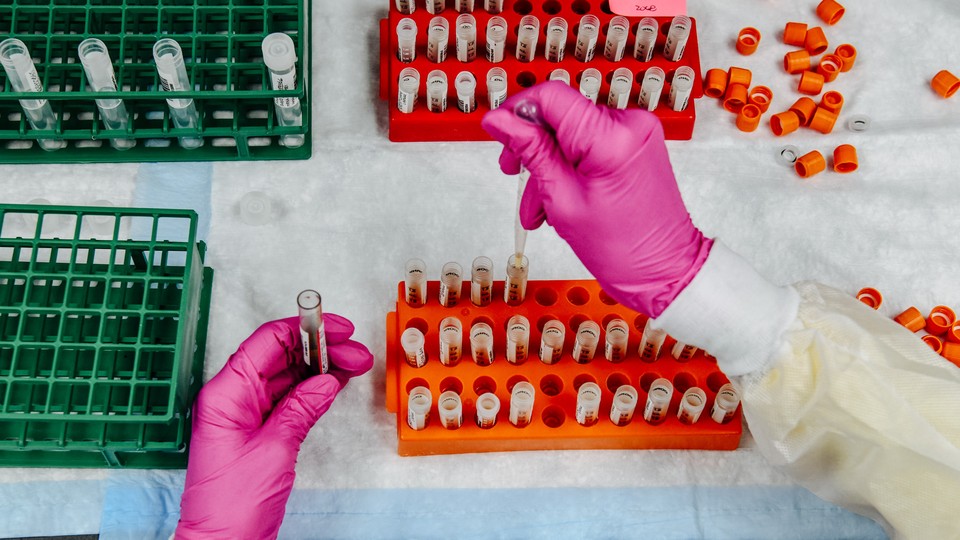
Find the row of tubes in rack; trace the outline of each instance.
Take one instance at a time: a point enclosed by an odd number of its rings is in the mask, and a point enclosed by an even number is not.
[[[525,300],[529,269],[529,261],[526,256],[511,255],[507,263],[504,293],[504,302],[510,305],[519,305]],[[474,305],[481,307],[489,305],[492,301],[494,276],[493,271],[493,262],[489,257],[479,256],[473,260],[471,270],[471,300]],[[409,306],[418,307],[427,303],[427,267],[423,260],[415,258],[408,260],[405,266],[405,301]],[[443,307],[454,307],[460,300],[463,282],[463,267],[457,262],[448,262],[441,267],[439,302]]]
[[[674,392],[674,386],[668,379],[658,378],[650,384],[642,414],[644,421],[655,425],[664,422],[670,413],[670,405]],[[508,420],[514,427],[523,428],[534,422],[535,388],[530,382],[522,381],[514,384],[510,396]],[[577,424],[588,427],[600,422],[602,390],[595,382],[583,382],[577,390],[575,417]],[[426,429],[430,422],[433,405],[432,393],[426,386],[417,386],[411,390],[408,398],[407,425],[415,431]],[[610,422],[617,426],[626,426],[632,421],[639,401],[639,392],[633,385],[625,384],[614,390],[609,415]],[[440,394],[437,401],[437,409],[440,425],[447,429],[459,429],[463,424],[463,403],[457,391],[449,390]],[[686,390],[680,400],[676,415],[681,423],[691,425],[698,422],[707,405],[707,393],[699,387],[691,387]],[[740,397],[734,386],[728,383],[719,388],[708,415],[714,422],[724,424],[732,419],[739,405]],[[478,396],[475,405],[475,424],[482,429],[492,429],[497,423],[501,405],[499,397],[490,391]],[[545,415],[544,422],[550,427],[558,427],[562,420]]]

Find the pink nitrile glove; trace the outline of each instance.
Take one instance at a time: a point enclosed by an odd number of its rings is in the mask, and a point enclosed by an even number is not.
[[[539,84],[514,96],[482,119],[482,127],[505,146],[499,162],[504,174],[518,174],[522,163],[531,173],[520,204],[521,224],[528,229],[536,229],[546,220],[570,246],[607,293],[626,306],[657,318],[700,270],[713,244],[694,226],[680,196],[664,142],[663,126],[654,114],[641,110],[618,110],[594,104],[566,84],[554,81]],[[537,111],[538,118],[526,120],[513,112],[518,104]]]
[[[330,369],[327,374],[310,376],[303,360],[298,317],[265,323],[242,343],[221,371],[202,388],[195,403],[191,442],[185,488],[181,501],[181,515],[175,539],[211,538],[253,539],[275,538],[281,525],[287,500],[294,484],[296,459],[301,445],[309,430],[328,409],[339,392],[351,377],[361,375],[371,369],[374,358],[365,346],[349,339],[355,329],[347,319],[333,314],[323,314]]]

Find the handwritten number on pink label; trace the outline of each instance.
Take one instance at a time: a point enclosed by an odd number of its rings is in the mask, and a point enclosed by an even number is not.
[[[611,10],[618,15],[628,16],[649,16],[670,17],[683,14],[686,14],[686,0],[609,0]]]

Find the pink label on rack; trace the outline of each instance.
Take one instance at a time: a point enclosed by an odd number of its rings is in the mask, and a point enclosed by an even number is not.
[[[609,0],[611,10],[616,14],[629,17],[660,16],[660,17],[682,15],[686,15],[686,0]]]

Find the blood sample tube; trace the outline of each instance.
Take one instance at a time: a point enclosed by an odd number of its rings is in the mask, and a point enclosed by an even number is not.
[[[506,333],[507,339],[506,358],[508,363],[515,364],[523,363],[527,359],[529,347],[530,327],[529,319],[521,315],[514,315],[508,320]]]
[[[482,307],[490,304],[492,300],[493,276],[493,263],[490,258],[483,256],[476,257],[472,263],[471,282],[471,299],[473,304],[477,306]]]
[[[639,105],[649,111],[654,111],[657,107],[659,103],[665,79],[665,73],[660,67],[651,67],[646,70],[641,86],[638,101]]]
[[[449,38],[449,23],[445,17],[438,16],[431,19],[428,29],[427,58],[431,61],[437,63],[441,63],[446,60]]]
[[[564,55],[567,37],[568,23],[563,17],[553,17],[548,23],[547,27],[545,53],[546,59],[551,62],[562,62]]]
[[[328,373],[329,365],[322,314],[321,297],[317,291],[307,289],[300,293],[297,299],[300,321],[300,328],[303,347],[303,354],[304,362],[321,373]]]
[[[493,331],[491,327],[485,323],[477,323],[472,326],[470,335],[471,351],[474,362],[478,365],[485,366],[492,364],[494,360]]]
[[[641,62],[647,62],[651,61],[654,53],[655,44],[659,29],[659,25],[656,19],[648,17],[642,19],[638,26],[634,52],[634,58]]]
[[[519,257],[519,262],[517,256],[511,255],[508,261],[506,270],[507,276],[505,281],[504,300],[507,304],[513,306],[521,304],[524,300],[527,286],[529,267],[529,262],[526,256]]]
[[[446,73],[441,70],[434,70],[428,73],[426,85],[428,110],[435,113],[440,113],[445,111],[447,106],[447,95],[448,85]]]
[[[397,55],[399,60],[405,63],[409,63],[415,60],[416,56],[416,49],[415,44],[417,32],[417,26],[415,20],[408,18],[403,18],[398,23],[396,29],[398,40],[398,46]]]
[[[415,68],[410,67],[402,69],[399,76],[398,88],[397,107],[400,112],[405,113],[411,113],[415,108],[417,102],[420,83],[420,74]]]
[[[651,384],[644,412],[644,419],[649,423],[654,424],[662,422],[666,417],[673,391],[673,386],[671,382],[664,378],[658,378]]]
[[[629,424],[635,412],[638,401],[638,391],[632,385],[621,385],[615,392],[611,407],[610,416],[611,422],[618,426],[623,426]]]
[[[526,381],[522,381],[515,384],[511,394],[509,418],[510,423],[519,428],[525,427],[530,423],[532,418],[535,399],[535,390],[532,384]]]
[[[494,63],[502,62],[504,58],[505,45],[508,28],[507,22],[503,17],[495,16],[489,19],[486,28],[486,57],[489,62]]]
[[[426,364],[427,360],[425,349],[425,336],[418,328],[407,328],[401,335],[400,342],[405,354],[406,361],[411,367],[418,368],[422,367]]]
[[[615,16],[610,21],[608,25],[606,41],[604,49],[604,55],[610,62],[618,62],[622,60],[629,34],[629,22],[625,17],[619,16]]]
[[[675,111],[684,111],[688,105],[694,83],[695,73],[691,67],[687,66],[681,66],[675,71],[668,96],[668,105]]]
[[[701,388],[693,387],[687,390],[683,395],[680,403],[677,416],[681,423],[688,424],[693,424],[697,422],[705,407],[706,401],[706,394]]]
[[[588,62],[593,59],[599,34],[600,24],[599,18],[589,14],[582,17],[578,26],[577,37],[577,42],[575,50],[575,58],[582,62]]]
[[[449,307],[456,305],[459,300],[462,284],[462,279],[463,271],[461,265],[455,262],[449,262],[444,264],[441,271],[439,295],[439,301],[442,306]]]
[[[535,57],[540,30],[540,23],[538,17],[531,15],[525,15],[520,21],[517,39],[516,54],[516,58],[522,62],[531,62]]]
[[[581,323],[578,329],[573,349],[573,358],[578,363],[588,363],[593,359],[595,352],[600,340],[600,327],[596,322],[588,320]]]
[[[674,345],[671,351],[671,355],[678,361],[689,361],[697,351],[699,349],[695,346],[683,343],[678,341]]]
[[[609,108],[626,109],[628,105],[633,81],[633,73],[627,68],[622,67],[615,70],[611,80],[607,104]]]
[[[718,423],[726,423],[730,421],[735,413],[740,402],[740,398],[739,394],[732,384],[727,383],[719,389],[713,406],[710,415],[713,420]]]
[[[607,360],[614,363],[623,361],[626,358],[629,338],[629,325],[624,319],[615,319],[608,323],[606,330],[605,356]]]
[[[584,96],[595,104],[598,97],[602,79],[601,73],[596,68],[589,68],[581,74],[579,91]]]
[[[677,62],[682,58],[692,25],[691,19],[684,15],[679,15],[673,18],[664,47],[664,56],[668,61]]]
[[[452,366],[459,363],[462,353],[462,323],[455,317],[446,317],[441,322],[439,328],[439,339],[440,361],[443,366]]]
[[[552,71],[549,76],[550,81],[556,80],[561,81],[568,85],[569,85],[571,80],[569,72],[561,68],[559,68]]]
[[[447,429],[458,429],[463,423],[462,403],[460,396],[454,391],[447,391],[440,394],[438,401],[438,415],[442,426]]]
[[[584,426],[591,426],[597,423],[599,416],[601,393],[600,387],[596,383],[590,382],[584,382],[578,390],[575,416],[578,423]]]
[[[475,76],[470,71],[463,71],[457,74],[455,81],[455,87],[457,94],[457,105],[459,110],[464,113],[472,113],[476,108],[476,101],[475,92],[477,84]]]
[[[429,389],[423,386],[419,386],[412,389],[409,395],[408,402],[407,422],[408,426],[414,430],[422,430],[426,428],[429,422],[430,411],[432,404],[432,395]]]
[[[427,286],[426,269],[426,263],[420,259],[415,258],[407,261],[405,268],[405,279],[406,301],[408,305],[415,307],[424,305],[426,301]]]
[[[546,364],[556,364],[562,357],[564,340],[565,338],[565,326],[559,321],[554,319],[549,321],[543,326],[539,354],[540,361]]]
[[[482,429],[490,429],[496,424],[497,418],[500,408],[500,400],[495,394],[488,392],[479,396],[476,403],[476,425]]]
[[[496,109],[507,99],[507,75],[505,70],[498,67],[494,67],[489,70],[486,77],[488,101],[491,111]]]
[[[639,354],[642,360],[648,362],[652,362],[656,360],[660,354],[660,350],[666,338],[666,333],[664,330],[653,328],[649,318],[643,332],[639,349]]]
[[[468,13],[463,13],[456,18],[456,47],[457,57],[460,62],[471,62],[476,58],[477,48],[477,37],[476,20],[474,16]]]

